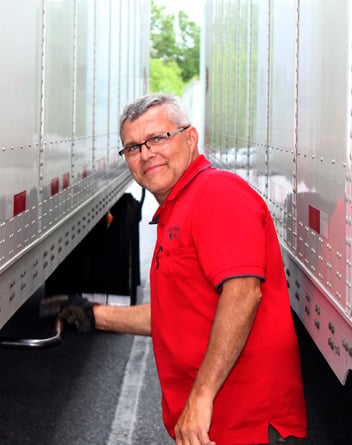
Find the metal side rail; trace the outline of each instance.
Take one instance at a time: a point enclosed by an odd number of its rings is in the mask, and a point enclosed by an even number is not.
[[[0,337],[0,348],[28,349],[36,349],[49,348],[57,346],[62,343],[64,330],[64,321],[58,317],[55,321],[55,329],[53,335],[49,337],[37,339],[33,338],[12,338]]]

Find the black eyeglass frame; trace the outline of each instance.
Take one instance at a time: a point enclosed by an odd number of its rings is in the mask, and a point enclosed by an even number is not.
[[[187,125],[187,126],[179,128],[175,130],[161,134],[153,136],[149,138],[143,142],[138,144],[137,143],[122,149],[118,152],[121,157],[122,157],[127,153],[135,152],[138,148],[139,153],[141,153],[142,147],[144,145],[146,146],[149,151],[151,149],[150,148],[147,143],[156,138],[168,139],[173,136],[177,134],[182,132],[191,127],[191,125]]]

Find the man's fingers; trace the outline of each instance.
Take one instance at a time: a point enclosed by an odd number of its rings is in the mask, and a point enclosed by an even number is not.
[[[175,430],[176,444],[177,445],[216,445],[216,443],[215,442],[210,440],[208,434],[206,433],[200,434],[196,437],[192,438],[184,436],[178,427],[177,429],[177,433]]]
[[[210,440],[208,434],[204,434],[201,438],[201,435],[199,441],[201,445],[216,445],[216,443]]]

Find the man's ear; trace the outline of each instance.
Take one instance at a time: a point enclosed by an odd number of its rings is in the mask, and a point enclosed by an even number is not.
[[[188,130],[187,132],[188,134],[188,143],[192,150],[197,150],[199,137],[197,129],[195,127],[191,126]]]

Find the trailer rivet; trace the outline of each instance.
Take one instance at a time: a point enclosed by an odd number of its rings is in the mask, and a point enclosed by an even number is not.
[[[334,334],[335,332],[335,327],[332,322],[329,322],[328,327],[330,331]]]

